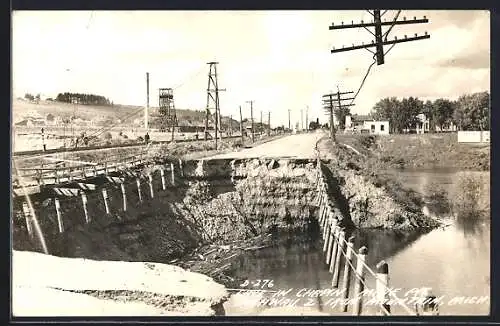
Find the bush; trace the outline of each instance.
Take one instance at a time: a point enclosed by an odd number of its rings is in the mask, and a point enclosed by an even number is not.
[[[358,140],[359,144],[365,148],[368,149],[372,148],[375,143],[376,143],[377,139],[377,137],[373,135],[361,135]]]
[[[107,140],[111,140],[112,138],[112,134],[110,132],[106,132],[103,134],[103,138]]]
[[[425,200],[429,209],[433,212],[437,214],[443,214],[451,212],[451,205],[448,192],[438,183],[431,182],[425,186],[424,193],[425,191]]]
[[[457,176],[457,180],[455,187],[451,193],[451,199],[453,211],[459,216],[478,217],[489,211],[489,194],[483,185],[484,181],[480,176],[473,173],[461,173]]]

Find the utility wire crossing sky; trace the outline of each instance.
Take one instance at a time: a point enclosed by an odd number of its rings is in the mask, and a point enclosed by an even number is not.
[[[13,51],[12,55],[13,95],[20,98],[27,92],[52,97],[66,91],[104,95],[115,103],[142,106],[146,104],[146,72],[150,72],[150,106],[158,106],[158,88],[173,87],[176,108],[203,110],[206,105],[209,61],[218,61],[219,87],[227,90],[220,94],[221,114],[238,116],[240,104],[246,117],[250,116],[248,100],[254,100],[254,116],[271,111],[272,125],[288,125],[288,109],[292,112],[292,123],[300,121],[300,111],[309,107],[309,122],[317,117],[324,122],[329,121],[322,108],[322,95],[336,91],[357,91],[374,57],[366,49],[332,54],[330,49],[370,42],[375,38],[364,28],[329,31],[329,25],[373,20],[368,10],[352,11],[184,11],[14,11],[13,16]],[[368,113],[377,101],[385,97],[418,97],[423,100],[442,97],[455,99],[462,94],[490,90],[490,17],[488,11],[459,10],[451,11],[420,11],[402,10],[398,19],[428,18],[428,24],[397,25],[391,29],[388,38],[430,34],[430,39],[398,44],[387,54],[384,65],[372,67],[351,111],[360,114]],[[382,18],[390,22],[399,11],[389,9]]]

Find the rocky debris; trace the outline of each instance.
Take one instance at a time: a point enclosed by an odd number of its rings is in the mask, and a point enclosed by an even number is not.
[[[243,240],[238,240],[227,242],[223,245],[215,244],[211,244],[200,247],[183,257],[182,261],[175,260],[170,262],[178,264],[187,270],[204,274],[211,277],[216,281],[224,284],[229,287],[234,287],[238,285],[240,280],[234,276],[235,268],[235,263],[243,252],[260,249],[271,246],[273,242],[270,234],[264,234]]]

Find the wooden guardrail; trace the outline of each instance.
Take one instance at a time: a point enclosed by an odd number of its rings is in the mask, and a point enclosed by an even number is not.
[[[18,168],[19,173],[19,177],[36,182],[37,185],[56,184],[71,181],[75,179],[84,179],[88,177],[96,176],[126,169],[142,164],[145,162],[142,155],[135,155],[121,160],[120,161],[110,160],[92,165],[90,164],[81,164],[76,166],[62,167],[46,167],[24,168]]]
[[[319,222],[324,243],[323,248],[326,263],[329,267],[329,272],[333,274],[332,279],[332,287],[341,288],[344,296],[343,312],[347,312],[349,305],[353,306],[352,315],[362,315],[364,294],[368,288],[366,281],[365,273],[369,273],[375,280],[375,300],[369,300],[376,303],[379,315],[391,315],[391,307],[390,302],[398,302],[408,315],[436,315],[440,313],[436,297],[428,290],[419,294],[422,300],[418,300],[413,309],[407,306],[389,287],[389,265],[384,261],[379,262],[374,270],[366,262],[368,248],[364,246],[358,249],[354,248],[354,236],[347,237],[346,230],[340,226],[341,213],[330,201],[327,182],[322,170],[323,166],[318,156],[317,163],[317,191],[316,204],[319,208],[318,222]],[[354,282],[353,293],[350,294],[351,282]],[[343,269],[343,277],[340,281],[340,273]],[[348,299],[352,296],[352,300]]]

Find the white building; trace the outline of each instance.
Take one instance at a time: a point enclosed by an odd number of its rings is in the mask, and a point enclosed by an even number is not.
[[[389,121],[386,120],[380,121],[375,120],[369,116],[363,115],[347,115],[345,123],[345,132],[354,132],[367,133],[381,135],[389,135]]]

